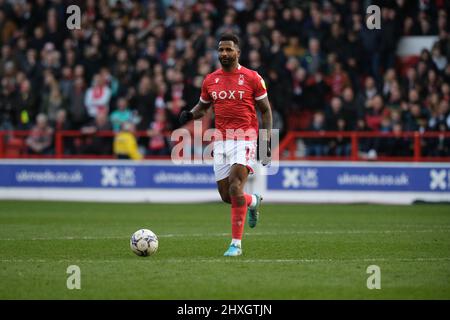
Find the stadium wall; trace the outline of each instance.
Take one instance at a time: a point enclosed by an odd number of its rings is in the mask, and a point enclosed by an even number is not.
[[[97,201],[114,202],[197,202],[220,201],[211,165],[174,165],[170,161],[78,160],[0,160],[0,199]],[[247,191],[263,193],[265,201],[272,202],[353,203],[358,202],[404,204],[409,204],[415,201],[450,202],[450,163],[408,163],[285,161],[269,169],[262,167],[257,168],[257,174],[249,179]]]
[[[422,49],[427,49],[431,52],[434,43],[440,40],[438,36],[402,36],[397,46],[397,50],[396,52],[397,56],[401,57],[414,56],[420,56]]]

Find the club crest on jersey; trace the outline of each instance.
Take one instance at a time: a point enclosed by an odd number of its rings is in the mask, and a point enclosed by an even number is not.
[[[242,73],[239,77],[238,83],[239,85],[243,85],[244,83],[244,76]]]
[[[217,84],[219,82],[219,78],[215,78],[215,83]]]

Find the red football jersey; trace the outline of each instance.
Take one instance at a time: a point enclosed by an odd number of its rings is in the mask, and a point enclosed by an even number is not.
[[[254,132],[254,134],[244,137],[245,140],[256,140],[258,131],[258,122],[255,107],[255,101],[263,99],[267,96],[267,90],[263,79],[257,72],[239,65],[233,72],[227,72],[222,69],[219,69],[207,75],[203,82],[201,93],[200,101],[204,103],[210,103],[213,105],[215,114],[215,127],[219,130],[222,135],[222,139],[241,139],[242,137],[234,135],[230,136],[230,130],[236,130],[240,129],[246,132]],[[227,128],[229,131],[227,136]]]

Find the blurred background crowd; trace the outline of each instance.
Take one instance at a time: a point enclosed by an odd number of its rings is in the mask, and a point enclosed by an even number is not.
[[[182,110],[191,108],[198,102],[203,76],[219,67],[216,50],[218,37],[225,32],[235,32],[241,39],[241,64],[259,72],[266,82],[274,117],[274,126],[284,134],[289,130],[406,132],[411,131],[449,131],[450,76],[449,1],[439,0],[354,1],[334,0],[313,1],[247,0],[212,1],[175,0],[135,1],[130,0],[68,1],[58,0],[14,1],[0,0],[0,130],[31,130],[26,142],[29,153],[48,154],[54,152],[54,134],[59,130],[80,130],[83,138],[66,140],[64,152],[72,154],[112,154],[112,138],[97,134],[103,131],[137,131],[146,133],[137,140],[144,155],[170,155],[170,144],[164,134],[179,127],[178,116]],[[418,58],[401,65],[395,55],[399,38],[407,35],[434,35],[439,38],[430,50],[424,49]],[[395,155],[411,155],[411,144],[401,139],[380,140],[367,138],[359,147],[364,151],[374,150],[380,154]],[[307,142],[307,155],[349,155],[349,140],[322,141],[316,139]],[[423,151],[427,155],[438,156],[450,155],[449,139],[429,139]],[[69,30],[66,26],[66,7],[71,4],[79,5],[82,13],[81,30]],[[381,6],[381,29],[369,30],[366,25],[366,9],[371,3]]]

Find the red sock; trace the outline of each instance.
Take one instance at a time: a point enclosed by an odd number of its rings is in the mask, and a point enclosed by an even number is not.
[[[245,193],[244,194],[244,195],[247,207],[249,207],[251,205],[252,201],[252,195]]]
[[[247,205],[238,205],[240,197],[231,197],[231,201],[232,205],[231,210],[232,234],[232,239],[242,239],[244,228],[247,209]]]

